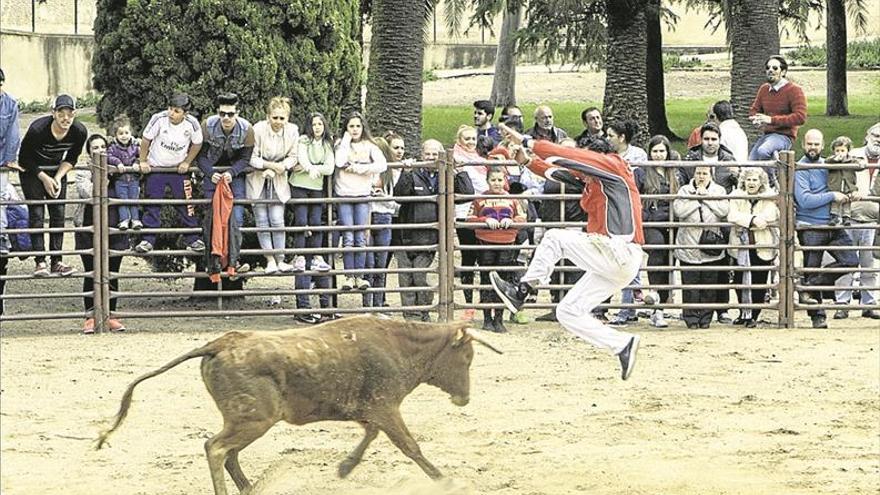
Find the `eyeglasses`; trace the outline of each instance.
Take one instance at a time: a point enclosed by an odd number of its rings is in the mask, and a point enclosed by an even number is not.
[[[271,120],[284,120],[288,117],[278,116],[273,116],[272,115]],[[222,117],[222,112],[221,115]],[[231,114],[230,116],[232,116]]]
[[[777,71],[781,70],[781,66],[768,66],[765,68],[769,71]]]
[[[221,117],[234,117],[237,113],[236,111],[230,112],[218,111],[218,115]]]

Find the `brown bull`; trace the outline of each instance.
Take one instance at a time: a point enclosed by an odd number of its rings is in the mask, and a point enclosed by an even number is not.
[[[473,340],[501,353],[474,335],[466,323],[440,324],[412,323],[360,316],[334,321],[306,329],[295,329],[278,332],[230,332],[200,348],[190,351],[158,369],[142,375],[131,383],[125,392],[113,426],[98,437],[97,448],[101,448],[110,434],[120,426],[130,408],[134,386],[193,358],[202,357],[201,372],[206,386],[223,416],[223,429],[204,443],[216,495],[226,495],[223,465],[239,489],[245,492],[251,485],[239,466],[238,453],[282,420],[299,425],[324,420],[357,421],[365,428],[365,437],[339,466],[338,475],[344,478],[359,463],[367,447],[381,431],[432,479],[442,475],[423,455],[400,415],[399,407],[404,398],[421,383],[433,385],[450,394],[453,404],[464,406],[469,402],[469,369],[473,356]]]

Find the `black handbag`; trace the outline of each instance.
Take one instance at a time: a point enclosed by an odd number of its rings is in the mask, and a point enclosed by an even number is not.
[[[725,248],[712,248],[706,246],[719,245],[724,245],[728,244],[729,231],[725,232],[723,228],[720,233],[704,227],[704,229],[699,238],[699,250],[707,256],[717,256],[722,254]],[[702,215],[702,203],[701,201],[698,210],[701,224],[704,221]]]

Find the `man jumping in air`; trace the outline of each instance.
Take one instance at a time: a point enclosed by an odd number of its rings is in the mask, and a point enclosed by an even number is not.
[[[549,283],[555,265],[562,258],[568,259],[585,273],[559,303],[556,310],[557,319],[566,329],[595,346],[608,350],[619,358],[622,379],[627,380],[634,369],[640,336],[614,330],[592,316],[592,310],[604,300],[630,283],[639,271],[643,257],[643,238],[640,195],[628,164],[612,150],[610,143],[600,136],[589,140],[587,149],[568,148],[525,136],[502,124],[500,128],[511,144],[522,144],[515,159],[537,174],[552,180],[564,180],[565,176],[578,178],[586,184],[580,203],[589,218],[584,232],[553,228],[547,232],[536,249],[526,272],[518,284],[505,281],[495,271],[490,274],[492,285],[507,308],[513,312],[519,311],[529,296],[537,293],[536,285]],[[533,156],[528,158],[526,150]]]

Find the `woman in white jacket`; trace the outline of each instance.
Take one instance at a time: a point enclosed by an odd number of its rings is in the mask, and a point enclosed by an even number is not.
[[[267,119],[254,124],[255,146],[249,163],[254,170],[247,175],[246,189],[248,199],[270,200],[273,202],[252,204],[257,229],[281,228],[285,226],[284,218],[285,204],[291,196],[287,178],[288,171],[294,168],[297,163],[298,127],[289,121],[290,107],[289,98],[273,97],[267,107]],[[258,231],[257,235],[262,250],[285,250],[285,231]],[[292,266],[284,262],[284,252],[274,252],[266,255],[265,273],[288,272],[293,270]]]
[[[728,220],[735,224],[731,232],[730,245],[777,245],[779,238],[778,226],[779,210],[770,188],[768,175],[763,169],[754,167],[742,169],[739,178],[738,188],[733,190],[730,195]],[[772,264],[777,256],[777,250],[772,248],[731,248],[728,253],[737,261],[737,266],[752,267],[761,267],[750,271],[735,271],[734,276],[735,285],[766,285]],[[761,304],[765,302],[766,288],[738,289],[739,302],[743,304]],[[742,309],[734,324],[754,328],[761,310]],[[761,197],[770,193],[771,197]]]
[[[347,198],[352,200],[337,204],[338,224],[342,226],[359,226],[355,229],[342,231],[343,251],[343,263],[347,277],[340,287],[343,290],[359,289],[365,290],[370,288],[370,284],[363,276],[366,259],[366,252],[351,252],[350,247],[362,248],[366,246],[366,234],[370,219],[371,207],[369,199],[376,174],[380,174],[387,169],[387,162],[384,154],[373,141],[366,121],[360,113],[354,112],[346,121],[346,130],[336,149],[336,171],[334,190],[336,197]]]
[[[727,199],[708,199],[679,197],[673,203],[674,215],[682,225],[676,232],[676,244],[684,246],[675,250],[675,256],[680,261],[682,283],[690,285],[718,285],[727,283],[727,272],[725,268],[725,250],[704,245],[700,247],[700,240],[705,230],[721,236],[723,231],[721,227],[707,227],[702,224],[723,222],[728,214],[729,206]],[[694,177],[690,182],[679,189],[678,196],[726,196],[726,189],[712,181],[712,168],[698,165],[694,171]],[[682,290],[684,304],[715,304],[720,303],[723,290],[709,289],[696,287]],[[715,308],[687,308],[682,311],[682,316],[688,328],[709,328]],[[703,271],[689,270],[688,267],[703,267],[717,265],[720,269]]]

